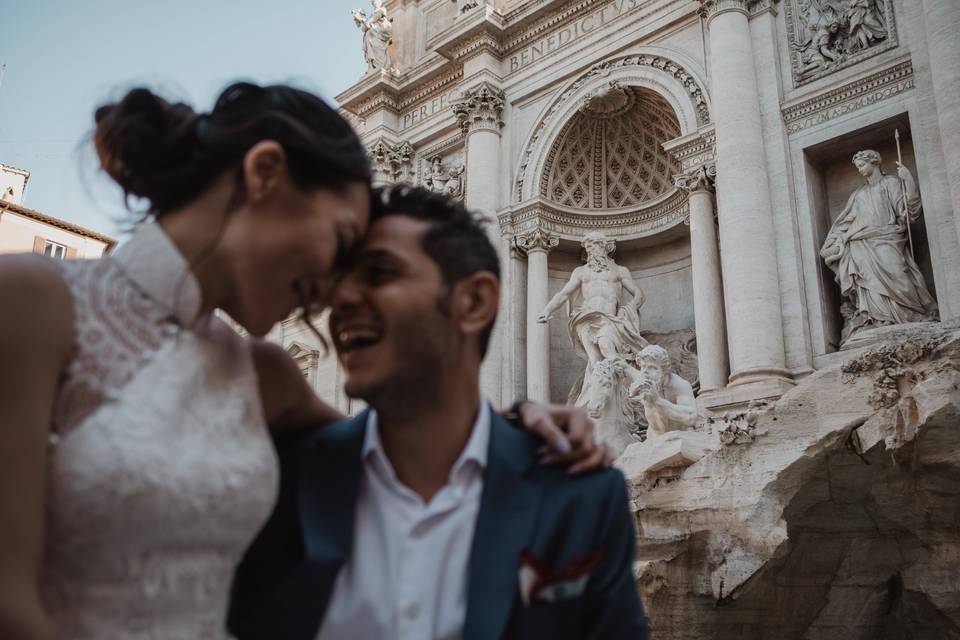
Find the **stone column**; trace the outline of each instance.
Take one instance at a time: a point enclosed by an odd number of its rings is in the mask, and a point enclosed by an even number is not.
[[[527,343],[526,347],[527,371],[527,398],[534,401],[550,402],[549,339],[549,324],[537,322],[537,318],[549,300],[548,267],[548,252],[559,244],[559,238],[540,229],[517,236],[516,241],[517,247],[527,253],[527,320],[526,329]]]
[[[470,209],[480,214],[488,221],[487,230],[488,236],[495,247],[499,247],[502,241],[496,213],[500,205],[500,132],[503,122],[501,117],[504,104],[503,92],[492,85],[485,83],[464,92],[460,100],[451,105],[466,138],[465,204]],[[503,317],[503,301],[507,299],[505,291],[501,296],[501,316],[498,320],[481,371],[481,388],[496,406],[511,402],[511,398],[503,398],[501,392],[504,324]],[[509,268],[509,257],[500,249],[501,275]]]
[[[923,0],[923,10],[926,28],[926,40],[929,52],[931,72],[941,140],[953,207],[953,215],[959,239],[960,237],[960,36],[960,2],[956,0]]]
[[[785,357],[777,255],[756,78],[748,17],[748,0],[700,0],[708,22],[718,179],[716,185],[722,270],[731,371],[730,384],[736,384],[785,377]]]
[[[700,388],[702,392],[726,387],[728,375],[728,362],[724,312],[723,288],[717,234],[714,217],[713,195],[716,167],[712,163],[674,177],[675,185],[688,192],[689,219],[695,320]]]

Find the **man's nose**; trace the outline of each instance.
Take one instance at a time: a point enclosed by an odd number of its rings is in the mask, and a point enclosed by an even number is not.
[[[348,307],[358,305],[362,300],[362,288],[357,278],[349,274],[339,280],[335,285],[331,295],[331,307],[334,309]]]

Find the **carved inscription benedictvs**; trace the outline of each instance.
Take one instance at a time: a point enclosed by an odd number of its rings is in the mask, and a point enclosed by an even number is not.
[[[510,55],[508,60],[509,66],[509,73],[514,73],[565,47],[641,6],[644,0],[613,0],[594,11],[541,38],[530,45]]]

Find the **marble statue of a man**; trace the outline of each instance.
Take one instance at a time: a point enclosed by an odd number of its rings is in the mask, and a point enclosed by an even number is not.
[[[698,413],[693,388],[690,383],[671,371],[671,361],[669,353],[660,345],[648,345],[636,355],[636,363],[640,369],[627,368],[631,381],[629,395],[630,399],[642,404],[648,425],[647,432],[647,439],[656,437],[670,431],[689,429],[696,424]]]
[[[386,0],[370,0],[373,7],[373,13],[368,17],[362,9],[355,9],[352,13],[356,26],[361,29],[363,54],[369,70],[379,69],[388,71],[393,67],[388,49],[392,39],[393,26],[392,19],[387,15]]]
[[[538,318],[538,322],[545,323],[552,314],[566,302],[570,304],[568,326],[571,340],[578,355],[588,361],[588,371],[602,359],[622,357],[626,354],[635,353],[648,344],[639,331],[639,309],[644,300],[643,292],[636,286],[628,269],[615,263],[609,255],[615,247],[615,242],[598,232],[591,232],[584,237],[582,244],[587,256],[586,264],[575,269],[566,285],[551,299]],[[621,296],[624,290],[631,298],[622,303]]]
[[[907,248],[907,225],[920,217],[921,201],[915,180],[907,168],[898,162],[898,177],[884,175],[881,170],[881,157],[876,151],[866,150],[856,153],[852,161],[867,182],[855,190],[828,233],[820,253],[828,267],[833,270],[840,289],[844,326],[841,337],[844,342],[860,330],[880,326],[936,319],[936,304],[927,288],[919,268]]]

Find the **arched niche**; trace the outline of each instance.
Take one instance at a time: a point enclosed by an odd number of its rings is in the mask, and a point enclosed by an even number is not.
[[[657,48],[645,48],[635,53],[624,55],[595,64],[569,84],[547,107],[535,126],[521,153],[511,201],[522,202],[538,196],[540,187],[539,178],[543,175],[556,141],[570,121],[577,115],[586,99],[613,84],[656,95],[673,110],[682,136],[690,133],[710,122],[710,105],[704,82],[698,71],[693,71],[690,62],[681,61],[677,53]]]

